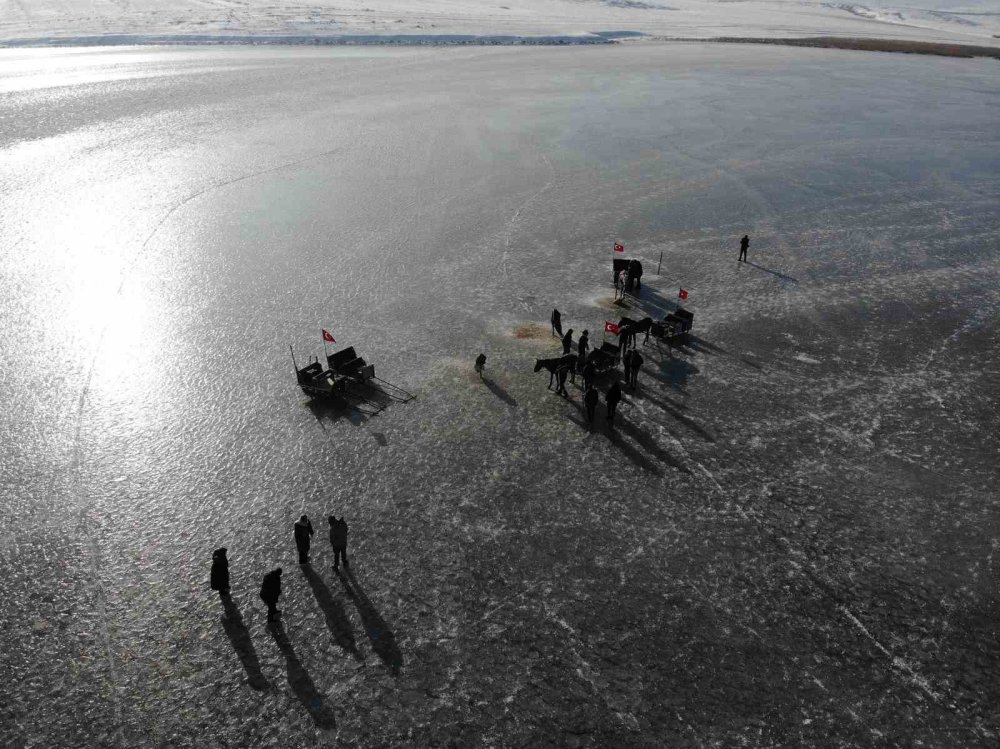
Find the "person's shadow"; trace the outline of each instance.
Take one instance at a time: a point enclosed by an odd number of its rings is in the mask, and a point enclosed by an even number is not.
[[[297,656],[280,620],[268,623],[268,630],[285,658],[288,682],[299,701],[304,705],[318,727],[325,730],[336,728],[336,721],[332,711],[326,703],[306,670]]]
[[[372,648],[391,671],[394,676],[398,676],[403,663],[403,658],[392,632],[357,581],[350,567],[345,567],[345,571],[337,570],[337,574],[348,594],[352,597],[361,617],[365,631],[371,642]]]
[[[507,405],[513,408],[517,408],[517,403],[515,399],[508,394],[506,390],[486,377],[483,377],[483,381],[490,390],[495,395]]]
[[[344,650],[360,660],[362,656],[357,647],[351,624],[341,603],[335,599],[332,593],[320,575],[309,565],[302,565],[300,568],[309,584],[318,603],[325,616],[327,626],[337,644]]]
[[[773,275],[783,281],[787,281],[793,283],[799,283],[797,278],[769,269],[751,261],[746,261],[745,264],[756,268],[765,272]]]
[[[248,683],[254,690],[266,690],[270,685],[261,670],[259,660],[247,627],[237,606],[230,595],[226,594],[220,596],[226,616],[222,617],[222,625],[247,674]]]

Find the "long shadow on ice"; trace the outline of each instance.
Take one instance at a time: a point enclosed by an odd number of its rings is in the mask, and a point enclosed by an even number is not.
[[[689,378],[692,374],[696,374],[699,370],[696,366],[683,359],[675,358],[666,358],[658,363],[658,372],[651,372],[656,376],[671,387],[683,392]]]
[[[649,394],[647,389],[644,393],[644,399],[648,402],[659,407],[706,440],[713,443],[717,440],[716,436],[696,422],[694,419],[682,413],[680,409],[687,409],[684,405],[661,399]]]
[[[336,721],[332,711],[326,703],[306,670],[298,658],[280,620],[269,623],[268,629],[275,642],[285,658],[288,682],[293,692],[309,713],[318,727],[322,729],[331,729],[336,727]]]
[[[662,462],[685,473],[691,473],[690,469],[657,444],[655,439],[641,429],[636,425],[618,414],[616,418],[616,428],[633,439],[637,444]]]
[[[221,600],[226,614],[222,619],[222,625],[247,674],[248,683],[253,689],[260,690],[267,689],[270,685],[262,673],[258,657],[248,630],[237,605],[230,595],[222,595]]]
[[[753,262],[747,261],[746,265],[753,267],[765,272],[773,275],[781,280],[793,283],[799,283],[798,279],[779,272],[774,270],[769,269]]]
[[[372,648],[391,671],[394,676],[398,676],[403,663],[403,658],[392,631],[374,606],[362,587],[358,583],[350,567],[343,571],[337,570],[337,574],[348,594],[352,597],[361,617],[365,631],[371,643]]]
[[[507,391],[499,385],[489,379],[484,377],[483,380],[485,384],[494,395],[495,395],[507,405],[513,408],[517,408],[517,403],[515,399],[507,393]]]
[[[661,472],[657,465],[627,442],[623,436],[616,431],[624,421],[620,412],[616,414],[615,425],[612,429],[605,420],[604,427],[604,433],[608,440],[622,452],[624,456],[636,465],[644,470],[657,476],[662,476]]]
[[[334,423],[339,422],[347,422],[355,426],[361,426],[371,417],[367,414],[363,413],[344,401],[314,400],[309,401],[307,406],[321,428],[325,431],[324,422]]]
[[[336,643],[344,650],[360,660],[361,655],[357,648],[351,624],[341,603],[335,599],[332,593],[320,575],[309,565],[301,565],[300,568],[309,584],[326,620],[326,624]]]

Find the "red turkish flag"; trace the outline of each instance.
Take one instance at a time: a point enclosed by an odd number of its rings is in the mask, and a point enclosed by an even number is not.
[[[605,333],[618,334],[620,329],[618,325],[614,323],[606,321],[604,327]]]
[[[322,329],[322,335],[324,342],[330,343],[334,343],[336,342],[333,336],[326,329]]]
[[[679,291],[679,298],[682,300],[686,300],[688,297],[688,292],[685,288],[680,288]]]
[[[614,252],[617,253],[624,253],[624,246],[621,244],[616,242],[614,245]]]

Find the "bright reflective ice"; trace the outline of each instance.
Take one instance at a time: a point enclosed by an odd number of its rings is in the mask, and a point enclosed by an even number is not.
[[[995,62],[791,49],[645,45],[579,49],[196,49],[0,53],[0,332],[3,634],[0,726],[13,745],[309,745],[313,743],[535,745],[547,736],[566,745],[872,743],[881,735],[946,747],[957,731],[983,742],[996,733],[998,647],[992,634],[997,516],[998,94]],[[640,316],[672,310],[679,285],[691,290],[697,340],[677,353],[648,347],[639,395],[623,405],[615,438],[582,429],[579,389],[564,403],[531,370],[535,358],[559,351],[546,325],[552,306],[599,344],[603,320],[613,318],[609,265],[614,240],[645,262]],[[295,385],[288,345],[302,361],[322,352],[321,326],[375,364],[377,374],[419,395],[371,419],[310,408]],[[336,511],[351,522],[356,595],[349,597],[330,569],[325,514]],[[285,569],[285,629],[269,635],[257,591],[261,574],[279,564]],[[225,611],[207,585],[212,549],[228,546],[237,613]],[[291,524],[306,511],[317,528],[313,575],[296,566]],[[751,234],[750,266],[736,265],[738,237]],[[487,352],[488,385],[471,373],[478,352]]]

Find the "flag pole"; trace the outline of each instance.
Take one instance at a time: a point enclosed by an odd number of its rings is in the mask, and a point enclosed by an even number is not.
[[[289,349],[290,347],[291,356],[293,361],[293,365],[296,371],[297,376],[298,374],[298,369],[296,361],[294,355],[294,351],[292,346],[290,343]]]
[[[324,334],[323,336],[323,330],[321,327],[321,337],[323,341],[324,349],[324,354],[327,360],[329,356],[328,352],[326,338]]]
[[[658,276],[660,273],[660,268],[662,261],[662,252],[661,250],[658,263],[657,274]]]

